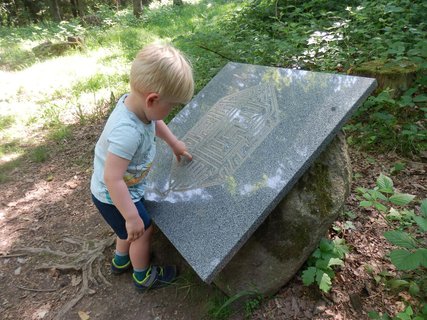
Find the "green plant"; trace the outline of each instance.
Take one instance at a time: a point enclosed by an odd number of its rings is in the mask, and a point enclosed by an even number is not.
[[[59,142],[65,140],[70,137],[71,137],[72,133],[69,127],[65,125],[59,125],[55,127],[54,127],[50,133],[48,134],[49,138],[57,142]]]
[[[381,173],[376,182],[376,186],[374,189],[358,188],[356,190],[360,195],[361,193],[363,199],[360,203],[360,207],[373,207],[378,210],[385,213],[388,209],[386,205],[394,204],[395,205],[402,206],[406,205],[412,201],[415,196],[409,194],[399,193],[395,193],[393,185],[393,181],[388,177]]]
[[[259,308],[262,300],[263,299],[261,295],[259,295],[255,297],[246,301],[245,302],[244,307],[245,313],[245,317],[250,317],[253,313],[255,311]]]
[[[345,240],[337,237],[333,240],[322,238],[317,249],[311,255],[307,262],[308,267],[303,271],[302,276],[303,284],[307,286],[316,283],[322,291],[327,292],[331,289],[332,283],[332,279],[335,277],[334,266],[342,266],[344,263],[343,259],[348,251],[348,247],[345,243]]]
[[[405,290],[416,299],[414,303],[407,305],[406,309],[392,318],[387,315],[380,315],[374,311],[370,315],[372,319],[424,319],[427,314],[427,307],[424,301],[427,297],[427,276],[425,270],[427,267],[427,242],[425,236],[427,229],[427,198],[422,201],[420,207],[420,213],[418,216],[415,211],[404,207],[410,204],[415,197],[409,194],[396,193],[391,179],[381,173],[376,182],[376,187],[372,189],[359,188],[358,190],[362,195],[360,207],[371,207],[377,209],[386,220],[392,229],[383,233],[386,240],[398,248],[390,251],[389,256],[391,262],[401,274],[395,277],[387,276],[385,283],[390,288],[394,290]],[[389,221],[397,222],[397,225],[393,225]],[[394,205],[398,206],[399,209],[392,207]],[[380,281],[380,278],[375,281]]]
[[[210,299],[209,302],[209,306],[208,313],[211,317],[212,318],[218,320],[228,319],[232,313],[227,297],[222,295],[220,296],[216,295],[216,296]]]
[[[354,212],[350,211],[344,211],[342,214],[343,218],[346,219],[344,222],[340,221],[338,223],[338,221],[333,224],[332,229],[338,234],[344,231],[349,230],[355,230],[356,228],[352,221],[353,220],[356,218],[356,214]]]
[[[243,298],[253,297],[254,298],[245,301],[245,311],[246,315],[249,315],[258,307],[262,297],[259,292],[255,291],[248,290],[244,290],[236,294],[231,297],[221,296],[216,296],[212,302],[210,309],[208,313],[215,319],[227,319],[233,313],[231,308],[232,304]]]
[[[49,157],[47,148],[43,146],[39,146],[35,148],[30,155],[31,159],[36,163],[45,162],[48,158]]]
[[[0,131],[11,127],[16,121],[15,117],[12,115],[0,115]]]
[[[399,173],[405,169],[406,167],[406,163],[400,162],[396,162],[393,166],[390,171],[390,174],[394,175]]]
[[[60,126],[62,124],[61,117],[61,113],[65,107],[59,104],[55,103],[49,103],[43,108],[42,112],[41,117],[45,126],[50,127]]]

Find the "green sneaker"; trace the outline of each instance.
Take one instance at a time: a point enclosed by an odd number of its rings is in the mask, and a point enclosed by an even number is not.
[[[164,287],[172,283],[176,278],[177,274],[177,270],[176,266],[167,266],[163,267],[157,266],[151,266],[148,271],[146,276],[143,280],[139,281],[133,273],[133,280],[136,287],[138,291],[143,292],[148,291],[146,290]]]
[[[129,260],[126,264],[122,265],[117,265],[113,257],[111,267],[111,270],[112,274],[116,274],[116,275],[124,273],[130,270],[132,266],[131,265],[131,261]]]

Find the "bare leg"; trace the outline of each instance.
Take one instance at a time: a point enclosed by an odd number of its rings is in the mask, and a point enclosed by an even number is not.
[[[130,245],[126,240],[123,240],[117,237],[116,242],[116,251],[118,252],[125,253],[129,253],[129,249]]]
[[[129,252],[132,265],[135,269],[144,269],[150,266],[150,247],[151,239],[153,228],[151,225],[143,234],[143,235],[136,240],[131,243]]]

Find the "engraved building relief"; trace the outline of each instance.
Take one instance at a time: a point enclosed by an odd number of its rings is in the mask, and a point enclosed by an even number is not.
[[[264,83],[227,96],[218,101],[196,124],[182,139],[189,148],[194,160],[184,165],[173,161],[171,170],[169,190],[178,191],[211,186],[223,183],[227,177],[232,175],[255,150],[280,121],[278,104],[274,87],[272,83]]]

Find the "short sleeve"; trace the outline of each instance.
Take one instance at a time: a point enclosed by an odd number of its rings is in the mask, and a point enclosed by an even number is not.
[[[124,124],[113,129],[108,136],[107,140],[109,144],[108,151],[118,156],[126,159],[131,161],[135,154],[141,141],[141,136],[136,128],[128,124]]]

